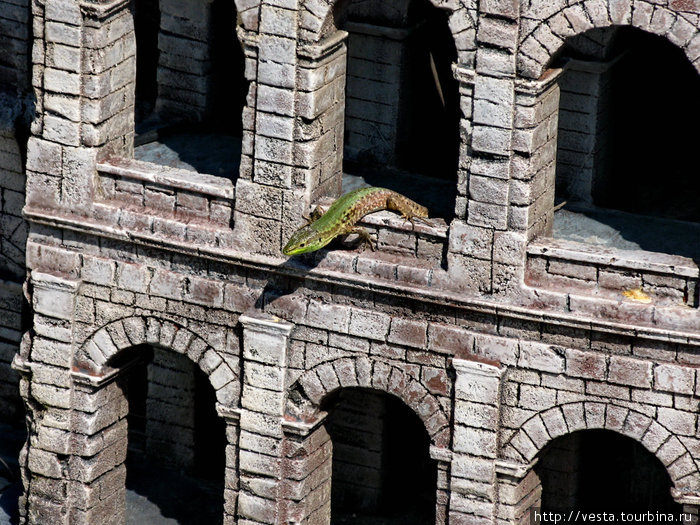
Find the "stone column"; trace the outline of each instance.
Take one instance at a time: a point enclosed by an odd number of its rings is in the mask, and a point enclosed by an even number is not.
[[[305,189],[305,205],[307,206],[323,196],[338,196],[341,190],[342,178],[346,92],[347,49],[346,42],[348,34],[344,31],[339,31],[319,44],[301,46],[299,50],[299,66],[297,75],[298,97],[297,111],[300,118],[295,129],[294,162],[294,184]]]
[[[463,65],[454,64],[453,73],[459,87],[459,103],[460,111],[459,132],[460,136],[459,157],[457,176],[457,194],[455,206],[455,225],[464,225],[467,217],[469,171],[471,163],[471,153],[470,149],[472,125],[475,70]]]
[[[243,346],[242,350],[243,388],[241,402],[239,448],[239,462],[240,490],[238,502],[238,519],[248,524],[259,523],[285,523],[284,494],[283,446],[284,440],[283,424],[286,398],[286,375],[288,342],[293,325],[273,316],[260,313],[251,313],[239,317],[243,328]]]
[[[63,439],[69,443],[67,466],[64,475],[68,481],[67,499],[62,503],[68,509],[70,525],[125,524],[126,470],[125,464],[128,444],[127,416],[129,409],[122,378],[127,379],[122,374],[132,367],[127,363],[118,369],[96,376],[75,371],[71,374],[73,383],[72,408],[70,423],[70,436]]]
[[[13,367],[22,374],[20,392],[26,405],[29,436],[20,459],[24,489],[24,493],[20,501],[21,522],[30,524],[39,523],[70,524],[73,510],[71,503],[64,504],[56,500],[56,494],[69,494],[70,479],[67,473],[70,463],[71,402],[72,328],[75,299],[79,285],[76,281],[34,271],[31,277],[33,311],[33,330],[24,335],[20,351],[13,361]]]
[[[485,360],[469,354],[456,356],[453,363],[456,373],[454,419],[451,471],[449,484],[450,490],[449,515],[451,523],[491,523],[496,514],[497,495],[496,488],[496,462],[498,451],[498,432],[500,424],[500,388],[503,369],[499,363]]]
[[[462,85],[462,111],[467,121],[462,124],[462,140],[467,139],[467,150],[463,145],[460,155],[460,194],[466,194],[466,201],[458,198],[456,213],[458,218],[451,224],[448,257],[448,271],[458,288],[485,293],[514,293],[521,287],[524,271],[524,237],[511,231],[510,184],[513,155],[513,124],[515,104],[515,62],[519,25],[519,2],[487,2],[479,4],[479,26],[476,37],[478,44],[474,72],[457,68],[456,73]],[[464,98],[468,91],[465,84],[474,85],[471,102]],[[464,176],[466,168],[469,177]]]
[[[257,47],[257,62],[252,64],[251,53],[246,51],[246,78],[255,80],[250,86],[247,104],[243,116],[244,130],[240,176],[236,184],[235,223],[234,237],[239,248],[266,255],[279,254],[281,245],[293,228],[287,224],[298,219],[304,214],[304,186],[294,184],[294,154],[298,99],[296,81],[298,62],[297,49],[298,13],[296,1],[286,2],[284,7],[265,5],[260,6],[259,33],[250,39],[244,31],[240,32],[244,39]]]

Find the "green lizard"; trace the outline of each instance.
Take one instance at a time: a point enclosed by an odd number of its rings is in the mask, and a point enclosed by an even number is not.
[[[352,191],[342,196],[335,201],[324,214],[313,216],[308,224],[296,231],[291,237],[283,249],[283,253],[288,256],[315,251],[323,247],[336,237],[352,233],[358,234],[373,248],[371,238],[366,229],[356,226],[357,222],[367,214],[386,209],[401,213],[402,217],[412,221],[413,218],[428,218],[428,209],[422,206],[404,196],[389,189],[374,187],[367,187]]]

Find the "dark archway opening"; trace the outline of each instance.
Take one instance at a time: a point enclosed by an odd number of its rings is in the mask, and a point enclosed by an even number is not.
[[[611,165],[613,174],[607,187],[603,185],[595,190],[594,200],[602,206],[635,213],[696,222],[700,222],[700,205],[697,197],[700,193],[700,178],[693,152],[700,142],[700,77],[682,50],[664,38],[628,28],[621,30],[615,44],[620,53],[624,53],[612,77],[611,116],[617,127],[613,140]]]
[[[573,509],[585,512],[641,512],[648,511],[664,513],[681,512],[683,507],[673,500],[670,493],[672,482],[662,462],[635,440],[609,430],[585,430],[572,433],[555,439],[541,452],[535,470],[542,482],[542,511],[569,511]]]
[[[385,525],[422,525],[435,523],[437,480],[437,466],[429,455],[430,438],[418,416],[396,397],[378,391],[362,388],[345,388],[338,391],[324,402],[324,409],[329,411],[326,427],[333,444],[333,455],[331,505],[331,524]]]
[[[336,13],[336,24],[349,32],[344,143],[343,192],[365,185],[387,187],[397,191],[427,206],[431,211],[431,216],[451,218],[454,214],[459,146],[459,91],[450,66],[457,61],[457,52],[448,23],[448,12],[436,8],[426,0],[407,0],[389,3],[374,1],[353,0],[344,3],[342,12]]]
[[[173,4],[161,11],[158,0],[139,0],[134,7],[134,23],[137,46],[137,56],[134,158],[157,164],[233,179],[237,178],[240,164],[242,132],[242,114],[249,83],[244,77],[245,57],[236,33],[237,13],[234,2],[226,0],[215,0],[209,4],[192,5],[184,12],[177,11]]]
[[[555,236],[627,249],[640,249],[699,258],[698,243],[690,241],[700,235],[700,205],[697,196],[700,192],[700,181],[693,156],[694,148],[700,141],[700,77],[681,49],[663,38],[629,26],[591,30],[567,41],[558,64],[566,67],[560,81],[561,90],[557,163],[557,202],[567,202],[564,210],[555,216]]]
[[[136,43],[136,60],[137,64],[135,94],[135,113],[136,133],[140,132],[154,112],[158,91],[157,73],[159,53],[158,44],[158,37],[160,25],[160,12],[158,0],[140,0],[133,3],[134,28]]]
[[[224,422],[217,414],[215,393],[204,373],[187,357],[162,348],[142,348],[140,354],[147,356],[128,372],[124,383],[129,405],[128,424],[127,485],[127,525],[148,523],[155,525],[170,523],[213,525],[222,523],[226,439]]]

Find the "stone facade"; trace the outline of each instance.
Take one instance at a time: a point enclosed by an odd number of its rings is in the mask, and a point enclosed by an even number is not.
[[[378,251],[333,248],[303,257],[284,259],[280,249],[311,208],[340,193],[345,135],[370,122],[362,116],[390,117],[388,136],[397,139],[404,98],[383,114],[362,107],[357,58],[349,71],[346,38],[384,39],[378,47],[361,46],[366,62],[373,51],[400,57],[409,31],[380,25],[408,10],[409,2],[396,1],[396,12],[377,13],[390,2],[314,0],[236,0],[236,33],[243,51],[240,92],[248,92],[241,116],[241,165],[236,180],[134,159],[137,55],[134,13],[128,1],[49,0],[31,3],[1,0],[2,50],[16,49],[17,63],[0,63],[4,97],[0,133],[1,246],[0,410],[10,413],[17,389],[26,407],[29,435],[20,459],[24,486],[19,511],[23,524],[124,524],[127,464],[136,403],[145,403],[144,455],[171,459],[186,470],[196,456],[198,406],[191,373],[205,377],[224,433],[221,442],[222,516],[223,524],[331,523],[333,483],[352,491],[352,466],[383,465],[386,431],[384,393],[400,400],[421,423],[426,461],[433,473],[431,521],[438,523],[519,523],[548,496],[536,464],[555,440],[578,431],[605,430],[631,438],[664,467],[673,499],[691,513],[700,505],[700,436],[698,421],[700,327],[698,262],[680,255],[616,250],[552,238],[556,180],[563,178],[585,201],[606,129],[594,121],[605,109],[596,98],[581,112],[571,105],[572,93],[597,98],[601,77],[578,79],[575,73],[601,70],[578,62],[564,76],[556,58],[567,41],[577,36],[624,25],[668,39],[700,71],[700,4],[690,1],[599,0],[559,1],[432,0],[423,7],[442,10],[454,43],[459,102],[453,214],[415,226],[384,212],[365,219],[378,243]],[[155,115],[164,122],[206,122],[216,96],[209,37],[214,1],[170,0],[161,3],[157,43]],[[557,152],[558,120],[566,112],[569,143],[581,118],[589,132],[578,146]],[[338,440],[339,419],[349,429],[357,406],[367,406],[369,424],[354,439]],[[129,377],[150,358],[148,398],[135,401]],[[28,139],[16,131],[17,111],[30,98],[36,109]],[[360,468],[367,500],[386,498],[370,469]],[[339,473],[333,459],[342,453],[351,466]],[[352,403],[337,399],[339,392],[360,392]],[[374,453],[352,455],[353,444],[361,443]],[[402,86],[400,72],[392,71],[388,84]],[[641,301],[623,294],[637,288],[644,290]],[[391,140],[378,157],[391,162]],[[354,83],[354,100],[346,105],[346,87]],[[31,76],[22,66],[31,55]],[[169,439],[177,426],[183,439]],[[569,155],[565,171],[556,165]]]

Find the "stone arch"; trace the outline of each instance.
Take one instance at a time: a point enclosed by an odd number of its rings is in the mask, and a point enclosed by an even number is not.
[[[363,356],[355,358],[345,357],[322,363],[303,373],[290,389],[294,391],[296,386],[300,386],[308,402],[312,405],[314,410],[318,410],[323,400],[331,393],[341,388],[350,387],[361,387],[374,389],[394,395],[400,399],[417,414],[423,423],[433,445],[442,448],[449,448],[449,420],[438,401],[421,382],[399,368],[383,361],[375,360]],[[292,405],[300,401],[290,396],[287,402],[287,414],[299,411]]]
[[[450,12],[448,22],[456,47],[460,64],[473,66],[474,54],[476,47],[476,3],[469,0],[428,0],[436,8]],[[312,43],[316,43],[331,35],[338,29],[335,25],[334,17],[336,11],[350,0],[304,0],[299,7],[302,13],[302,28],[307,33],[305,39]]]
[[[619,1],[581,0],[555,12],[548,13],[528,31],[522,35],[517,60],[518,75],[534,79],[540,78],[567,38],[580,34],[592,29],[616,26],[630,26],[666,38],[675,45],[681,48],[696,70],[700,73],[700,29],[684,16],[684,14],[644,0],[623,0]]]
[[[134,316],[113,321],[101,327],[88,338],[77,353],[73,368],[86,371],[90,374],[98,376],[105,373],[111,368],[109,362],[119,355],[124,350],[146,344],[161,347],[188,356],[205,373],[215,392],[218,402],[227,407],[235,407],[240,397],[240,386],[237,372],[233,370],[219,352],[211,346],[200,336],[188,328],[174,321],[150,316]]]
[[[664,465],[676,489],[683,491],[694,491],[698,489],[699,476],[698,467],[690,452],[679,438],[650,416],[629,408],[607,403],[591,401],[582,401],[555,406],[537,413],[527,420],[502,447],[501,454],[507,458],[518,462],[529,463],[534,460],[536,455],[553,439],[579,430],[600,429],[610,430],[633,439],[640,443]]]

